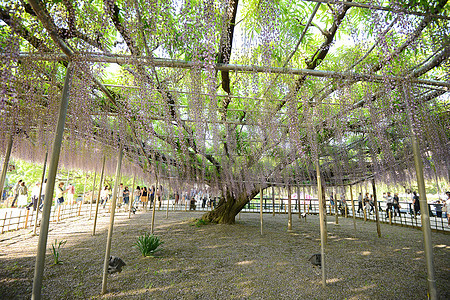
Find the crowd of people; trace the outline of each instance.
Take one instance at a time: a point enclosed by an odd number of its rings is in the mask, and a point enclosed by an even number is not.
[[[120,183],[117,195],[119,208],[123,206],[127,211],[130,205],[134,212],[141,207],[144,211],[151,208],[157,203],[158,207],[161,207],[164,189],[162,185],[148,187],[145,186],[141,187],[137,185],[133,192],[126,186]],[[12,200],[11,207],[24,207],[35,210],[42,207],[47,179],[45,179],[41,189],[41,183],[37,182],[33,184],[30,191],[26,184],[23,180],[19,180],[11,189],[12,195]],[[189,205],[189,210],[196,210],[198,202],[201,208],[210,207],[215,207],[217,199],[216,197],[211,198],[208,192],[193,188],[189,191],[180,193],[177,191],[173,194],[175,206],[181,205],[182,206]],[[75,186],[69,182],[66,188],[64,182],[59,182],[55,189],[55,206],[57,207],[65,202],[71,205],[75,204]],[[383,193],[383,201],[385,204],[385,218],[400,216],[400,211],[401,205],[398,193]],[[360,192],[358,196],[358,207],[357,214],[366,213],[371,216],[375,211],[375,202],[372,194]],[[442,217],[445,212],[450,227],[450,206],[450,192],[446,192],[446,199],[440,199],[431,204],[434,205],[436,217]],[[420,214],[420,198],[416,191],[413,191],[411,199],[409,213],[415,217]],[[330,204],[334,211],[335,200],[339,211],[343,214],[347,205],[347,201],[343,192],[339,200],[330,194]],[[112,191],[110,185],[106,184],[100,194],[100,204],[105,208],[112,195]],[[379,210],[384,211],[379,203]]]

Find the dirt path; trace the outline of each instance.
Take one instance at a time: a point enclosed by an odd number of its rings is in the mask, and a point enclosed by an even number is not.
[[[341,218],[338,226],[328,221],[329,238],[326,252],[327,268],[327,288],[323,289],[321,285],[321,271],[311,265],[308,259],[312,254],[320,252],[318,217],[309,216],[307,223],[294,216],[293,231],[287,233],[287,215],[264,215],[264,235],[260,236],[259,215],[248,213],[242,215],[235,225],[205,225],[198,227],[193,224],[192,218],[200,217],[202,213],[171,212],[167,220],[164,211],[157,212],[155,233],[165,242],[160,254],[153,258],[143,258],[133,245],[139,235],[150,230],[151,214],[140,212],[128,219],[128,214],[120,213],[116,215],[111,254],[121,257],[127,264],[122,273],[108,277],[108,294],[101,296],[102,271],[109,215],[104,214],[99,218],[96,237],[91,235],[93,221],[82,218],[65,220],[57,224],[51,222],[47,249],[54,240],[68,240],[62,251],[63,265],[52,266],[53,260],[49,250],[46,260],[42,293],[44,299],[94,299],[103,298],[126,299],[426,299],[426,272],[421,231],[402,227],[382,225],[382,238],[377,238],[374,223],[358,221],[358,232],[355,238],[351,219]],[[30,299],[35,258],[38,237],[33,236],[32,229],[0,234],[0,299]],[[441,299],[450,299],[450,236],[442,233],[433,233],[434,255],[438,288]]]

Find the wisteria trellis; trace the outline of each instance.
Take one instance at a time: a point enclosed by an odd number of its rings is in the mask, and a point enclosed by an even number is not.
[[[67,167],[98,170],[103,154],[111,158],[121,142],[125,148],[125,154],[132,163],[124,170],[150,179],[176,177],[170,184],[193,184],[223,192],[227,217],[218,221],[231,222],[248,199],[271,185],[311,185],[316,179],[314,164],[319,159],[326,184],[340,186],[375,176],[378,181],[394,184],[409,181],[408,171],[414,170],[409,136],[413,130],[420,140],[428,178],[447,177],[450,163],[449,141],[450,137],[448,81],[450,48],[448,23],[449,5],[443,0],[430,7],[403,8],[401,1],[389,1],[389,9],[351,7],[336,1],[332,4],[318,4],[308,1],[177,0],[169,1],[147,0],[106,1],[37,1],[42,11],[36,12],[27,2],[13,1],[0,5],[1,47],[0,144],[3,152],[10,133],[14,134],[14,157],[40,162],[51,143],[67,59],[60,59],[61,44],[66,44],[73,52],[71,59],[75,69],[61,160]],[[352,77],[332,78],[292,74],[291,68],[355,73]],[[154,64],[153,58],[173,59],[192,62],[192,68],[159,67]],[[108,57],[119,55],[123,58],[111,76],[109,64],[91,61],[92,54]],[[247,72],[217,70],[218,64],[236,64],[254,66],[254,71]],[[399,88],[404,85],[414,93],[413,101],[405,101]],[[309,28],[304,24],[317,4],[318,9]],[[418,78],[434,80],[433,85],[412,83]],[[287,68],[281,75],[270,71],[285,64]],[[46,59],[27,58],[23,53],[40,55]],[[303,29],[306,33],[297,50],[296,45]],[[111,174],[115,164],[111,161],[107,168]],[[372,5],[387,7],[384,0]],[[408,126],[408,117],[413,119],[413,129]],[[346,47],[340,37],[352,42]],[[148,64],[141,63],[140,58],[148,58]]]

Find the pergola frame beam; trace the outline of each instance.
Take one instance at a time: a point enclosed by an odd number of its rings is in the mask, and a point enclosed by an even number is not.
[[[351,72],[343,72],[305,69],[247,65],[229,64],[215,64],[214,69],[221,71],[229,71],[247,73],[263,73],[280,74],[299,75],[326,78],[347,79],[371,82],[379,82],[384,83],[388,80],[395,81],[403,81],[405,76],[385,76],[374,74],[362,74]],[[199,66],[193,62],[169,59],[144,57],[134,57],[130,55],[112,56],[108,55],[83,53],[78,57],[88,62],[127,64],[152,65],[159,67],[189,69],[193,69]],[[19,53],[19,60],[60,61],[68,61],[74,58],[73,56],[69,58],[67,55],[55,53],[49,54]],[[450,88],[450,82],[424,79],[411,78],[411,83],[422,84]],[[3,54],[0,58],[7,58]]]

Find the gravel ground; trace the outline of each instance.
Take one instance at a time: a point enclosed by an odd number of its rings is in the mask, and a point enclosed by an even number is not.
[[[169,218],[165,220],[165,212],[157,212],[155,232],[164,242],[163,249],[157,256],[144,258],[133,245],[139,235],[150,231],[151,214],[139,212],[130,219],[126,213],[116,214],[111,254],[122,258],[127,264],[122,273],[108,276],[108,293],[102,296],[101,291],[103,264],[109,218],[105,213],[99,217],[96,236],[91,235],[93,221],[82,218],[74,218],[50,225],[48,249],[54,240],[68,240],[62,251],[62,265],[54,265],[50,250],[47,251],[42,293],[43,299],[272,299],[427,299],[426,271],[422,234],[420,230],[381,224],[382,238],[377,237],[375,223],[358,221],[356,237],[351,219],[340,218],[338,226],[333,223],[334,218],[328,217],[328,241],[326,249],[327,288],[321,286],[321,269],[313,266],[308,260],[311,255],[320,252],[320,234],[317,216],[308,216],[307,223],[294,215],[292,232],[287,232],[287,215],[264,215],[264,235],[260,236],[259,215],[250,213],[242,214],[235,225],[194,225],[194,218],[200,217],[203,213],[193,212],[171,212]],[[38,238],[32,235],[31,229],[6,233],[0,236],[0,299],[29,299],[31,295],[36,249]],[[450,299],[450,235],[441,233],[433,233],[434,257],[438,291],[440,299]]]

